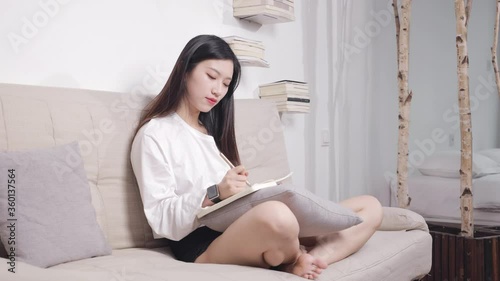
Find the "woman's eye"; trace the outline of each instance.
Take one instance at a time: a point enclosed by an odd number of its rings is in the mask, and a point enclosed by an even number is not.
[[[224,84],[224,85],[226,88],[229,87],[229,84]]]
[[[216,78],[212,76],[210,76],[212,75],[207,74],[210,79],[214,80]]]

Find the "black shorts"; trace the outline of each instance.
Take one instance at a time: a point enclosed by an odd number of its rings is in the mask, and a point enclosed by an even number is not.
[[[200,256],[209,246],[214,240],[222,234],[221,232],[215,231],[205,226],[202,226],[192,232],[181,240],[177,241],[170,240],[169,244],[176,259],[181,261],[188,262],[194,262],[198,256]]]

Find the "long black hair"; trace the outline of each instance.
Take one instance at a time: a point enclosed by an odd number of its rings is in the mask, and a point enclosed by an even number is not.
[[[145,108],[143,115],[141,116],[137,130],[153,118],[165,116],[175,111],[186,93],[186,77],[200,62],[211,59],[231,60],[233,63],[233,72],[232,79],[228,87],[227,93],[221,101],[210,111],[200,113],[199,119],[207,130],[209,134],[213,136],[220,151],[225,154],[230,161],[236,165],[240,164],[239,154],[237,150],[234,126],[234,99],[233,94],[239,83],[241,72],[241,67],[236,56],[227,43],[222,39],[214,35],[198,35],[190,40],[183,49],[165,85],[161,91]]]

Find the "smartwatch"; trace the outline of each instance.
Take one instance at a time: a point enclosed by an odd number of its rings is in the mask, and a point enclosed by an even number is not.
[[[221,201],[218,186],[215,184],[207,188],[207,195],[208,199],[214,203],[215,204]]]

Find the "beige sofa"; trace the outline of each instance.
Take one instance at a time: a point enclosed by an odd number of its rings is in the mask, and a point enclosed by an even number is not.
[[[0,264],[0,280],[205,280],[303,280],[287,273],[242,266],[224,265],[191,264],[175,261],[164,239],[155,239],[143,213],[140,197],[129,161],[129,149],[140,111],[150,98],[125,94],[75,89],[55,88],[6,84],[0,84],[0,151],[11,151],[54,146],[76,140],[92,148],[83,158],[98,222],[113,250],[111,255],[69,262],[44,269],[17,261],[16,273],[8,272],[4,251]],[[417,279],[429,272],[431,265],[431,251],[432,241],[426,224],[422,217],[413,212],[395,208],[385,208],[382,226],[361,250],[349,257],[328,267],[319,280],[388,280],[400,281]],[[279,115],[271,104],[258,100],[236,100],[236,121],[238,142],[242,161],[250,171],[252,181],[263,180],[284,174],[289,169]],[[113,123],[113,131],[99,129],[103,121]]]

